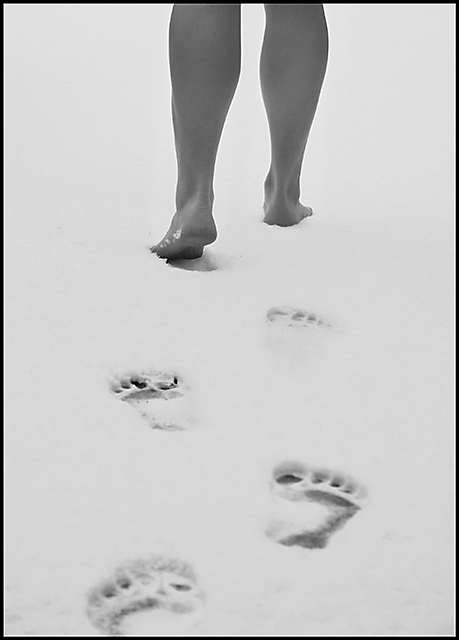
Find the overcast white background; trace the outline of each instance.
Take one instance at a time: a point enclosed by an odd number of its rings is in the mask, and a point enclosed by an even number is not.
[[[84,614],[86,590],[119,561],[158,548],[192,560],[209,596],[203,630],[210,633],[348,634],[451,634],[452,626],[453,273],[454,4],[326,4],[330,41],[329,66],[304,165],[302,184],[303,201],[316,215],[295,229],[271,229],[261,224],[262,185],[269,165],[269,139],[258,79],[258,61],[264,26],[263,5],[243,5],[242,77],[224,130],[217,164],[215,214],[220,237],[206,252],[215,270],[206,273],[172,269],[145,249],[163,236],[173,213],[175,178],[167,44],[170,4],[5,4],[6,349],[7,598],[9,634],[92,634]],[[265,538],[262,530],[271,510],[268,482],[272,466],[288,456],[345,469],[369,486],[372,505],[337,536],[329,550],[314,553],[280,547]],[[151,432],[131,408],[111,398],[105,385],[109,369],[163,363],[184,370],[195,387],[202,418],[201,428],[181,436]],[[266,309],[279,304],[297,305],[326,316],[337,330],[292,372],[264,340]]]

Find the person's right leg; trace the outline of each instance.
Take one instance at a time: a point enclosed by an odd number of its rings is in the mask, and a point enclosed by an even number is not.
[[[176,4],[171,15],[169,46],[172,89],[172,110],[178,168],[178,178],[176,194],[176,211],[168,231],[160,243],[151,249],[160,257],[173,259],[201,257],[204,246],[215,241],[217,234],[212,212],[213,200],[213,180],[217,151],[225,119],[239,79],[241,51],[240,36],[240,5]]]
[[[328,53],[328,32],[322,4],[265,4],[266,18],[266,28],[261,57],[260,70],[262,93],[267,113],[271,139],[271,165],[265,183],[264,222],[271,225],[292,226],[313,213],[299,202],[300,192],[300,176],[303,158],[309,133],[317,106],[326,68]]]

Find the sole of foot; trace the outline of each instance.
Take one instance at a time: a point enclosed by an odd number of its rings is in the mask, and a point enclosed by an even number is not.
[[[160,258],[171,262],[181,260],[193,260],[201,258],[204,252],[204,245],[199,245],[194,247],[190,246],[186,246],[181,249],[178,247],[163,245],[158,244],[150,248],[150,251],[155,254]]]
[[[272,540],[285,546],[297,546],[309,549],[321,549],[326,547],[332,534],[344,526],[347,521],[361,510],[368,500],[367,489],[349,475],[340,471],[316,467],[298,462],[287,462],[278,466],[274,471],[271,483],[271,488],[274,501],[274,514],[266,530],[267,536]]]
[[[204,211],[199,215],[194,208],[191,216],[186,216],[175,214],[172,219],[170,227],[163,239],[156,245],[150,247],[150,251],[159,257],[168,261],[179,260],[192,260],[200,258],[203,255],[204,247],[213,243],[217,237],[217,231],[216,226],[211,214],[208,210]]]
[[[153,555],[148,558],[128,561],[117,567],[112,574],[91,589],[88,596],[86,612],[93,625],[106,635],[118,636],[131,635],[182,635],[194,628],[201,618],[205,597],[199,586],[194,570],[189,564],[179,560],[157,555]]]
[[[120,400],[129,404],[147,421],[151,428],[169,431],[176,430],[183,430],[195,424],[195,416],[190,387],[179,374],[173,371],[159,371],[152,369],[148,370],[132,371],[112,374],[109,380],[109,391]]]

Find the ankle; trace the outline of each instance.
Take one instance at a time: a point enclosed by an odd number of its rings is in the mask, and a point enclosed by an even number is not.
[[[293,203],[295,204],[299,202],[300,194],[300,189],[298,180],[290,181],[283,179],[277,178],[270,172],[267,176],[264,183],[265,197],[265,202],[278,202]]]
[[[208,210],[210,214],[213,207],[214,196],[212,188],[197,186],[188,187],[178,186],[176,192],[176,204],[177,212],[186,209],[195,208],[204,211]]]

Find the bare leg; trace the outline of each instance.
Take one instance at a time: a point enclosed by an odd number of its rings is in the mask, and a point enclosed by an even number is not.
[[[306,217],[312,215],[312,210],[300,204],[300,174],[307,141],[317,106],[326,68],[328,53],[328,32],[322,4],[265,4],[266,28],[261,57],[260,72],[262,92],[268,119],[271,139],[271,165],[265,183],[264,221],[269,225],[290,226],[296,224]]]
[[[160,257],[172,259],[192,259],[202,256],[204,246],[216,241],[217,231],[212,214],[213,200],[213,181],[217,150],[227,113],[239,79],[241,51],[240,34],[240,5],[176,4],[173,8],[170,25],[169,49],[172,89],[172,110],[178,168],[178,178],[176,194],[176,211],[167,234],[152,250]]]

